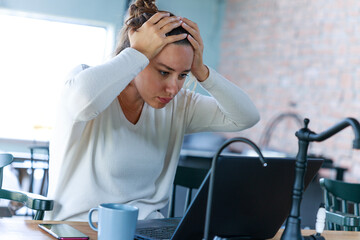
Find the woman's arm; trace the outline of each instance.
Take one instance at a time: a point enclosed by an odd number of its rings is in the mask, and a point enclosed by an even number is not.
[[[144,55],[136,50],[128,47],[119,54],[107,62],[103,64],[85,69],[79,68],[78,72],[72,73],[75,75],[69,77],[65,85],[62,102],[63,101],[68,112],[74,121],[87,121],[92,119],[107,108],[110,104],[130,82],[134,77],[146,67],[149,62],[148,58]]]
[[[259,121],[260,117],[258,110],[246,93],[214,70],[209,67],[210,73],[208,79],[202,82],[201,85],[209,92],[212,97],[205,96],[198,94],[192,94],[192,98],[189,106],[187,118],[188,123],[187,128],[187,133],[190,133],[202,131],[239,131],[253,126]]]

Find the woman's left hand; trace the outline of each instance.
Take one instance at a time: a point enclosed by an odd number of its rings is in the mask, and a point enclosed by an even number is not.
[[[190,33],[187,37],[187,38],[192,45],[194,50],[194,57],[191,69],[192,74],[197,78],[197,80],[201,82],[207,79],[209,75],[209,70],[205,64],[204,66],[203,59],[203,53],[204,47],[203,43],[198,26],[197,25],[197,24],[186,18],[182,18],[183,22],[181,26],[187,31]]]

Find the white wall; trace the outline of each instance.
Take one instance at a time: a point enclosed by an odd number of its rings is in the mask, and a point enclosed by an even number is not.
[[[57,0],[59,1],[49,0],[0,0],[0,7],[8,9],[17,10],[35,13],[52,15],[55,16],[75,18],[85,19],[111,23],[116,23],[121,22],[125,7],[125,1],[121,0],[105,0],[107,1],[99,0]]]

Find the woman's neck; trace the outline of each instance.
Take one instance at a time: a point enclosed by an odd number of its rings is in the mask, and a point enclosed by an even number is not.
[[[128,121],[132,123],[132,124],[136,124],[140,118],[141,114],[144,104],[144,100],[141,98],[134,85],[130,83],[118,96],[118,100],[122,109],[123,112]]]

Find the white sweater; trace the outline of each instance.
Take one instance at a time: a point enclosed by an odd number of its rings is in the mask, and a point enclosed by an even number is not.
[[[118,55],[104,64],[83,70],[84,65],[77,68],[66,83],[60,104],[54,137],[50,144],[51,151],[49,197],[55,200],[54,210],[46,214],[46,219],[87,221],[87,214],[90,208],[98,206],[100,203],[113,202],[130,204],[139,207],[139,219],[152,218],[154,212],[167,204],[178,161],[184,134],[205,131],[239,131],[253,126],[259,119],[258,111],[246,94],[211,68],[209,78],[200,84],[213,96],[204,96],[182,88],[175,98],[162,109],[154,109],[145,103],[139,121],[134,125],[125,118],[117,98],[119,94],[137,74],[143,70],[149,62],[143,54],[131,48],[127,48]]]

